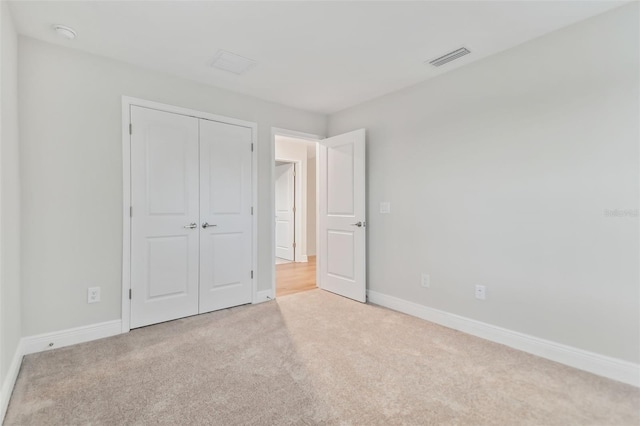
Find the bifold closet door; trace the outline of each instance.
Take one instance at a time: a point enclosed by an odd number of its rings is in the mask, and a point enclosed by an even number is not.
[[[130,327],[134,328],[196,314],[198,310],[199,230],[199,168],[198,120],[194,118],[145,108],[132,106],[130,111],[133,130],[131,137],[131,192],[133,213],[131,220],[131,318]]]
[[[252,230],[251,209],[252,154],[251,149],[252,132],[250,128],[206,120],[200,120],[200,287],[199,310],[202,313],[252,302],[251,251],[252,243],[251,234]]]

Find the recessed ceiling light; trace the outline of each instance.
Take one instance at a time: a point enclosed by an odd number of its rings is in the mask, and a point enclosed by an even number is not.
[[[219,50],[211,65],[213,67],[239,75],[243,74],[256,65],[256,61],[241,56],[234,53],[223,50]]]
[[[53,28],[56,32],[59,35],[70,40],[72,40],[76,38],[77,34],[72,28],[62,25],[54,25]]]

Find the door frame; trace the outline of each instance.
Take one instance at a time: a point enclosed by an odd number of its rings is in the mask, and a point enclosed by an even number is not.
[[[289,163],[294,165],[295,174],[294,181],[294,204],[296,207],[294,214],[294,241],[296,245],[294,249],[294,262],[307,262],[307,255],[302,255],[302,247],[301,243],[303,219],[302,214],[302,174],[299,170],[302,170],[302,162],[286,158],[276,157],[275,162],[279,161]],[[274,198],[274,207],[275,205],[275,196]],[[303,221],[306,222],[306,217]]]
[[[314,142],[318,142],[325,138],[323,135],[319,135],[281,128],[273,127],[271,129],[270,157],[271,177],[270,181],[271,231],[270,237],[271,263],[271,284],[270,295],[264,295],[270,299],[275,299],[276,295],[276,279],[275,256],[275,165],[275,140],[276,136],[282,136],[305,140]],[[280,160],[293,162],[299,165],[298,161],[277,158]],[[316,201],[316,218],[318,214],[318,204]],[[295,253],[297,258],[299,253],[297,250]],[[296,185],[300,182],[296,180]],[[318,196],[316,190],[316,197]],[[318,149],[316,145],[316,151]],[[316,161],[317,163],[317,154]],[[317,166],[316,171],[317,174]]]
[[[254,272],[252,280],[252,303],[258,303],[257,290],[258,286],[257,269],[258,200],[257,187],[257,156],[258,152],[257,135],[257,123],[204,112],[127,96],[122,96],[122,148],[123,182],[122,229],[123,233],[122,258],[122,309],[121,313],[122,321],[122,334],[130,331],[131,304],[128,296],[131,288],[131,162],[130,135],[130,106],[136,106],[208,120],[249,128],[252,130],[252,164],[251,168],[252,176],[251,182],[252,188],[252,204],[254,209],[252,219],[252,268]]]

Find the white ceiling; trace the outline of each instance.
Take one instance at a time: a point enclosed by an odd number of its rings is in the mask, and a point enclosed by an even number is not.
[[[10,8],[19,34],[112,58],[301,109],[322,113],[331,113],[417,83],[623,4],[615,1],[523,1],[335,2],[294,2],[136,1],[121,2],[107,1],[13,1]],[[209,67],[218,49],[230,51],[257,61],[257,66],[240,76]],[[440,68],[434,68],[423,63],[464,45],[473,53]],[[70,41],[57,36],[50,27],[54,24],[68,25],[77,31],[78,39]]]

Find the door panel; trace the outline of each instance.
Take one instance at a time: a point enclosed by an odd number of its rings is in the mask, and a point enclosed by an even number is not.
[[[204,291],[215,292],[225,287],[241,285],[246,271],[243,271],[241,262],[243,253],[243,237],[241,233],[230,233],[228,234],[217,234],[209,235],[210,241],[212,248],[211,252],[212,256],[207,260],[211,263],[212,267],[208,268],[212,274],[205,280],[206,286],[203,286]]]
[[[343,279],[353,282],[355,279],[354,268],[355,264],[354,249],[355,249],[354,232],[345,232],[333,230],[327,230],[327,246],[333,249],[328,251],[327,266],[327,275]]]
[[[237,215],[241,213],[242,206],[243,184],[243,156],[246,157],[246,152],[243,152],[246,146],[242,147],[235,145],[227,140],[227,143],[222,143],[214,149],[206,149],[203,151],[208,152],[208,162],[206,158],[204,164],[209,166],[203,171],[207,172],[207,183],[209,186],[209,190],[207,199],[209,208],[208,214],[226,214]],[[215,141],[210,141],[210,143],[215,143]]]
[[[275,167],[275,198],[276,210],[275,214],[276,226],[275,230],[276,246],[276,257],[293,261],[295,258],[293,243],[295,239],[295,217],[293,209],[295,202],[295,165],[292,163],[286,163]]]
[[[147,238],[149,273],[149,282],[153,284],[148,287],[149,294],[147,296],[148,300],[185,294],[188,289],[189,266],[188,249],[188,237],[184,236],[176,236],[172,237],[159,237]]]
[[[319,287],[324,289],[362,302],[366,301],[366,248],[365,161],[365,131],[362,129],[320,141],[319,147],[319,248],[318,267]]]
[[[348,144],[332,147],[327,149],[327,212],[331,215],[347,215],[354,216],[354,148],[353,144]]]
[[[187,167],[191,165],[187,162],[188,148],[183,139],[182,129],[174,127],[169,123],[160,123],[149,127],[145,138],[147,158],[148,215],[176,215],[185,214],[188,208],[189,185]]]
[[[198,122],[195,118],[139,107],[131,106],[131,119],[135,129],[131,137],[131,191],[133,211],[131,222],[131,328],[137,327],[191,315],[198,314],[198,266],[199,234],[197,229],[184,228],[191,223],[197,223],[199,214],[198,173]]]
[[[251,260],[252,256],[251,249],[252,245],[251,236],[252,229],[251,212],[251,150],[252,130],[249,128],[200,119],[200,231],[201,235],[200,256],[200,294],[199,309],[201,313],[252,302]]]

